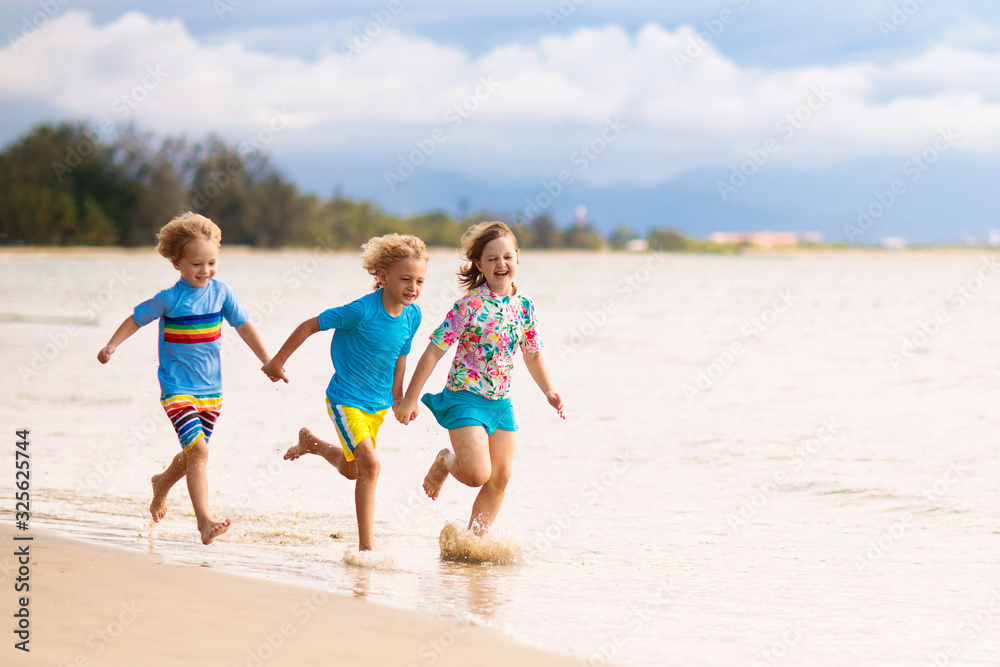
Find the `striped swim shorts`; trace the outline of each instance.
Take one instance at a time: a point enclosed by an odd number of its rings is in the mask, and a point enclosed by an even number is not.
[[[185,452],[201,438],[207,443],[211,436],[216,421],[221,411],[222,405],[222,396],[220,392],[215,394],[201,395],[169,394],[161,396],[160,401],[178,436],[182,448]]]
[[[384,420],[387,408],[374,413],[368,413],[350,406],[332,404],[327,397],[326,403],[329,414],[335,425],[347,461],[353,461],[355,457],[353,453],[357,445],[361,443],[365,438],[370,438],[374,449],[378,431]]]

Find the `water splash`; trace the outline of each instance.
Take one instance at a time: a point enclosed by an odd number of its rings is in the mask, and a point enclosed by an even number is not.
[[[439,539],[441,558],[446,560],[475,563],[513,564],[522,560],[523,552],[521,545],[513,536],[493,533],[478,536],[458,523],[450,523],[445,525],[440,534]]]
[[[350,547],[344,552],[343,559],[344,563],[355,566],[364,568],[382,570],[389,570],[394,569],[396,560],[394,555],[390,551],[382,550],[372,550],[362,551],[355,547]]]

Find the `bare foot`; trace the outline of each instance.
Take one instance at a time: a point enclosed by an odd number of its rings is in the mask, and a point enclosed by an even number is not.
[[[203,544],[207,545],[211,544],[213,540],[226,532],[229,528],[231,523],[229,518],[221,522],[209,521],[199,527]]]
[[[291,447],[287,450],[283,457],[284,460],[292,461],[306,454],[312,453],[316,453],[316,438],[308,427],[302,427],[299,432],[299,439],[298,444]]]
[[[448,473],[446,462],[450,453],[449,449],[446,448],[439,451],[426,476],[423,483],[423,488],[426,494],[432,499],[437,499]]]
[[[153,498],[150,507],[150,511],[153,521],[157,523],[166,515],[167,511],[166,500],[170,487],[160,483],[163,473],[152,476],[151,480],[153,491]]]

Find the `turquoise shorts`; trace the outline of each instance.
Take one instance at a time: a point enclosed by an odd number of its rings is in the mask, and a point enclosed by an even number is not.
[[[518,427],[515,420],[512,403],[509,398],[492,400],[470,391],[445,389],[437,394],[424,394],[420,401],[429,408],[441,426],[450,430],[472,425],[479,425],[484,427],[488,434],[492,434],[495,430],[516,431]]]

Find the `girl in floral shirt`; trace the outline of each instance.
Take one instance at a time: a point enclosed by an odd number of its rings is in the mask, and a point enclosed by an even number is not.
[[[527,369],[552,406],[564,419],[563,400],[552,387],[537,335],[534,303],[518,291],[513,281],[518,263],[517,239],[503,222],[484,222],[470,228],[462,237],[463,256],[470,262],[459,270],[459,283],[470,291],[457,302],[433,335],[415,370],[406,393],[394,414],[403,425],[417,417],[417,397],[436,364],[454,342],[458,344],[445,389],[439,394],[424,394],[420,399],[449,432],[452,448],[439,451],[422,486],[429,497],[436,500],[448,475],[469,486],[482,487],[473,505],[469,528],[476,534],[486,534],[499,512],[511,471],[517,428],[509,395],[514,356],[520,347]]]

